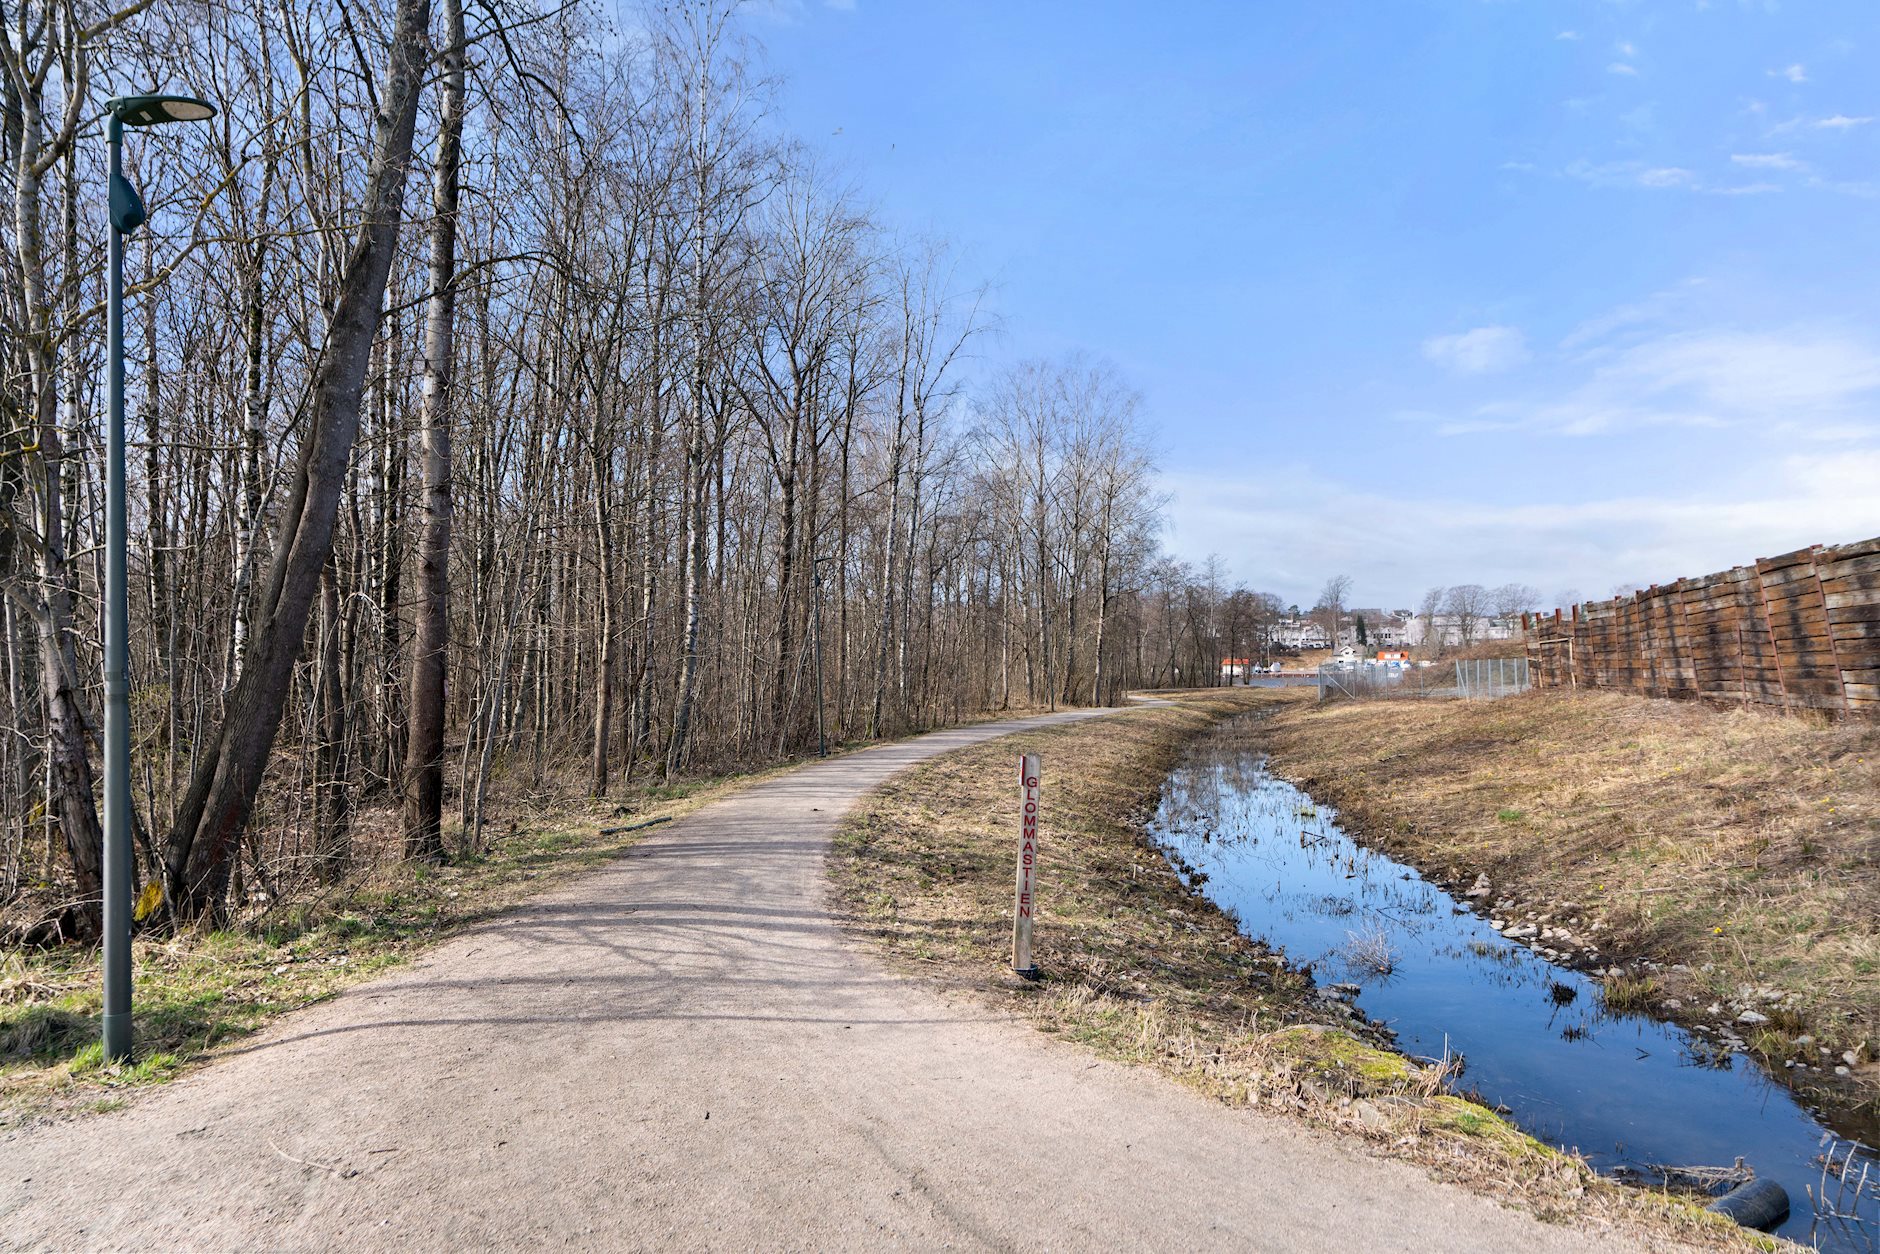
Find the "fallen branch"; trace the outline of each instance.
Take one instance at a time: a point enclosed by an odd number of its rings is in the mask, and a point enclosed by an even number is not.
[[[673,816],[669,815],[664,815],[636,823],[599,829],[599,835],[608,835],[619,834],[639,830],[670,821]]]

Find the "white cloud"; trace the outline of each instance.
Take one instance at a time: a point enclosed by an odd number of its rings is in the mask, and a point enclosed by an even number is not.
[[[1712,572],[1812,543],[1846,542],[1880,533],[1880,496],[1870,489],[1880,478],[1880,447],[1852,453],[1775,457],[1759,470],[1753,492],[1697,487],[1642,496],[1500,504],[1454,495],[1445,498],[1362,490],[1299,466],[1257,476],[1188,472],[1162,476],[1172,495],[1170,549],[1198,561],[1211,552],[1260,555],[1242,559],[1233,573],[1250,584],[1302,602],[1321,585],[1328,569],[1352,574],[1358,600],[1406,606],[1429,584],[1527,582],[1546,587],[1608,588],[1622,582],[1639,586]]]
[[[1637,160],[1601,163],[1578,160],[1559,171],[1563,176],[1599,188],[1641,188],[1658,191],[1679,190],[1693,193],[1728,196],[1754,195],[1781,191],[1780,185],[1765,181],[1744,184],[1712,182],[1691,169],[1674,166],[1652,166]],[[1807,170],[1804,164],[1781,165],[1776,157],[1749,155],[1732,158],[1734,162],[1746,168],[1769,168]]]
[[[1579,41],[1582,37],[1577,31],[1571,30],[1561,30],[1555,37],[1556,40],[1563,41]]]
[[[1811,333],[1804,330],[1774,333],[1696,332],[1665,336],[1627,349],[1605,373],[1610,381],[1634,386],[1646,396],[1685,394],[1698,396],[1713,406],[1747,416],[1777,417],[1839,408],[1880,387],[1880,352],[1870,345],[1833,333]]]
[[[1695,176],[1690,170],[1676,167],[1656,167],[1645,169],[1639,172],[1637,181],[1643,186],[1653,188],[1670,188],[1688,186],[1695,184]]]
[[[1875,120],[1870,116],[1852,117],[1838,114],[1815,122],[1813,126],[1819,129],[1832,129],[1845,130],[1870,124]]]
[[[1703,183],[1693,171],[1681,167],[1667,166],[1650,166],[1641,161],[1621,161],[1596,164],[1582,159],[1574,162],[1561,171],[1564,176],[1597,187],[1611,188],[1640,187],[1657,190],[1678,189],[1697,191],[1705,190]]]
[[[1730,159],[1733,163],[1747,168],[1792,171],[1806,170],[1807,164],[1785,152],[1781,153],[1747,154],[1733,154]]]
[[[1646,328],[1668,307],[1673,294],[1667,293],[1575,330],[1561,345],[1585,375],[1541,395],[1518,396],[1487,403],[1467,412],[1430,418],[1439,436],[1526,430],[1580,438],[1665,427],[1746,431],[1819,445],[1880,439],[1880,348],[1837,331],[1806,328],[1772,331],[1717,330],[1653,332]]]
[[[1635,58],[1638,51],[1636,45],[1628,41],[1619,41],[1615,46],[1615,51],[1619,56],[1627,58]]]
[[[1805,66],[1799,63],[1795,63],[1779,69],[1772,69],[1767,72],[1770,77],[1782,78],[1792,83],[1800,84],[1809,81]]]
[[[1476,328],[1462,333],[1433,337],[1422,342],[1422,353],[1428,360],[1461,374],[1485,374],[1510,369],[1527,361],[1529,356],[1524,334],[1516,327],[1495,325]]]
[[[1608,72],[1612,74],[1636,77],[1640,73],[1634,66],[1621,62],[1616,62],[1608,65]]]
[[[1666,321],[1685,306],[1695,293],[1708,286],[1709,280],[1701,276],[1684,279],[1674,286],[1654,292],[1639,301],[1619,307],[1605,314],[1581,323],[1559,345],[1563,351],[1574,352],[1597,344],[1601,341],[1632,329]]]

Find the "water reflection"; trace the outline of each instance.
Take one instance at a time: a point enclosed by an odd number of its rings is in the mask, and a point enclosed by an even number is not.
[[[1171,778],[1151,829],[1180,867],[1247,932],[1311,967],[1321,987],[1345,986],[1368,1016],[1389,1026],[1405,1053],[1420,1057],[1461,1056],[1462,1088],[1503,1109],[1528,1133],[1581,1153],[1600,1170],[1731,1164],[1739,1157],[1790,1192],[1793,1213],[1780,1234],[1833,1251],[1879,1250],[1880,1166],[1862,1150],[1824,1178],[1824,1152],[1836,1143],[1832,1130],[1750,1060],[1722,1044],[1642,1015],[1611,1010],[1598,982],[1514,944],[1413,869],[1358,844],[1338,827],[1333,812],[1270,773],[1245,724],[1230,724],[1202,746]],[[1849,1186],[1837,1184],[1836,1172],[1858,1180],[1864,1168],[1872,1172],[1861,1198],[1867,1221],[1819,1223],[1808,1197],[1824,1186],[1852,1210]],[[1843,1127],[1842,1134],[1874,1139],[1866,1129]],[[1843,1139],[1833,1153],[1837,1163],[1849,1152]]]

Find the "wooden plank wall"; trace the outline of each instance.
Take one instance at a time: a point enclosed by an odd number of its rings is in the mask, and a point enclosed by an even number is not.
[[[1815,546],[1712,575],[1653,587],[1628,596],[1525,617],[1526,647],[1535,686],[1609,688],[1655,696],[1880,716],[1880,538],[1832,547]]]

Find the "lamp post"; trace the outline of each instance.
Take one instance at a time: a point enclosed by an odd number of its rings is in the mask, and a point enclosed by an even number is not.
[[[123,240],[148,219],[141,196],[122,174],[122,127],[207,120],[216,109],[205,101],[183,96],[145,95],[112,98],[106,102],[109,157],[109,219],[107,290],[107,471],[104,669],[106,704],[104,719],[104,982],[103,1053],[110,1062],[129,1059],[132,1040],[131,983],[132,864],[125,455],[123,313]]]

